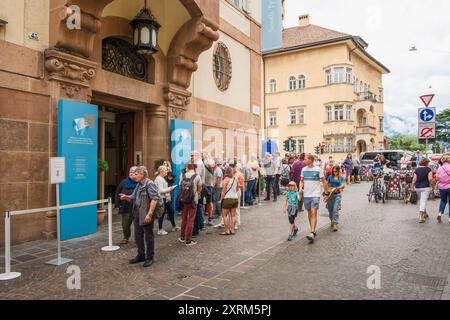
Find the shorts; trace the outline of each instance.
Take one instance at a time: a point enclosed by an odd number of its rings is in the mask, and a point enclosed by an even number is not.
[[[235,209],[237,208],[239,204],[239,200],[237,199],[224,199],[222,205],[222,209],[227,209],[227,210],[231,209]]]
[[[359,167],[355,167],[353,170],[353,176],[355,176],[359,175],[360,169]]]
[[[310,198],[304,198],[304,206],[306,210],[317,209],[319,209],[320,201],[320,197],[314,197]]]
[[[202,195],[202,199],[205,199],[206,199],[206,204],[205,201],[203,200],[202,203],[207,205],[213,202],[213,192],[214,188],[210,186],[205,186],[207,187],[203,188]]]
[[[290,225],[295,224],[295,220],[297,217],[298,213],[298,209],[296,205],[288,205],[287,211],[288,213],[289,223],[292,224]]]

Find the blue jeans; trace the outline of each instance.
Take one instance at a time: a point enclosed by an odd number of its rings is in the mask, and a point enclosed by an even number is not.
[[[330,199],[327,205],[327,208],[329,212],[329,217],[332,223],[340,224],[339,223],[340,218],[339,215],[339,211],[341,207],[342,194],[334,194]]]
[[[247,187],[245,195],[245,200],[246,204],[253,204],[254,199],[253,196],[253,188],[255,184],[255,180],[249,180],[247,183]]]
[[[214,216],[217,218],[221,217],[221,210],[222,210],[220,201],[222,190],[221,186],[220,188],[215,188],[213,193],[214,211]]]
[[[444,214],[447,204],[449,204],[449,217],[450,215],[450,189],[446,189],[444,190],[440,189],[440,200],[441,198],[439,212],[443,214]]]

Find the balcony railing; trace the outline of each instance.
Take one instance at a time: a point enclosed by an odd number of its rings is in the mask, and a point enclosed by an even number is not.
[[[356,151],[356,147],[349,145],[345,146],[341,145],[331,145],[326,149],[327,153],[353,153]]]
[[[376,129],[375,127],[367,126],[361,126],[356,129],[356,134],[359,135],[376,135]]]
[[[361,92],[357,94],[358,98],[358,101],[368,101],[377,102],[376,95],[373,93],[369,91],[365,91],[367,92]]]

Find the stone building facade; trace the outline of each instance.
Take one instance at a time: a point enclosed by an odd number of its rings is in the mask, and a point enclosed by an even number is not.
[[[266,111],[265,120],[269,138],[277,141],[282,148],[284,141],[291,137],[295,139],[296,153],[309,152],[314,153],[317,146],[325,145],[325,153],[322,157],[334,156],[339,160],[345,158],[347,153],[358,153],[385,148],[384,131],[384,119],[383,84],[382,77],[390,72],[386,67],[367,52],[368,44],[361,38],[310,24],[309,15],[299,16],[299,26],[283,29],[283,46],[279,49],[263,53],[265,67],[266,97]]]
[[[261,11],[260,1],[232,0],[148,0],[148,7],[161,25],[158,35],[158,52],[150,56],[140,56],[133,51],[133,32],[130,22],[144,6],[144,0],[0,0],[0,136],[0,211],[47,207],[55,204],[55,187],[48,184],[48,159],[57,154],[57,103],[60,98],[99,105],[99,157],[110,162],[110,171],[99,179],[99,197],[111,194],[120,179],[124,177],[129,167],[137,162],[153,169],[155,160],[170,158],[170,120],[175,119],[193,121],[202,134],[197,140],[198,148],[207,149],[210,142],[205,136],[210,128],[225,133],[227,129],[253,131],[257,140],[261,122],[260,109],[262,104]],[[51,238],[55,233],[55,212],[14,217],[12,221],[12,242],[21,242],[46,237]],[[81,8],[81,29],[67,28],[67,20],[73,12],[68,9],[72,4]],[[224,149],[250,148],[238,145],[237,138],[232,135],[224,143]],[[3,221],[0,219],[0,243],[3,243]],[[225,71],[227,71],[226,86],[221,88]],[[215,156],[224,156],[224,152],[215,149]],[[223,70],[226,61],[230,69]]]

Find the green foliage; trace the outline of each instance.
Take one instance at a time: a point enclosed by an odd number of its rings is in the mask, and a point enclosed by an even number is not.
[[[437,114],[436,121],[436,126],[437,142],[440,143],[448,143],[450,139],[449,140],[450,126],[450,107],[449,107]]]
[[[101,172],[107,172],[109,169],[109,164],[106,160],[98,159],[98,171]]]
[[[425,151],[426,149],[425,145],[420,145],[416,136],[412,135],[408,135],[398,134],[392,138],[391,145],[391,149],[394,150],[416,151]]]

